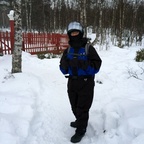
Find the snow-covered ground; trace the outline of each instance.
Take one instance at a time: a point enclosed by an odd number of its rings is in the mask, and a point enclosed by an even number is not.
[[[12,59],[11,55],[6,55],[0,58],[0,144],[71,144],[70,139],[76,129],[70,127],[69,125],[71,121],[75,120],[71,110],[67,94],[67,79],[62,74],[59,69],[59,58],[41,60],[34,56],[23,52],[22,57],[22,73],[12,74],[11,75]],[[96,75],[95,82],[95,94],[93,104],[90,111],[90,117],[86,135],[79,144],[144,144],[144,62],[135,62],[136,51],[144,47],[133,46],[133,47],[121,49],[113,46],[111,46],[108,51],[98,51],[99,54],[103,62],[100,72]],[[101,80],[102,84],[97,83]],[[106,130],[105,134],[102,130]]]

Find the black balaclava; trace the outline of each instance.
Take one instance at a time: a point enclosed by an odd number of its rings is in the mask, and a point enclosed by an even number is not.
[[[83,36],[84,32],[82,27],[80,23],[78,22],[71,22],[68,26],[67,33],[69,37],[69,43],[71,47],[75,48],[79,48],[85,45],[87,41],[87,39],[83,38]],[[75,32],[73,31],[79,31],[79,34],[76,36],[71,36],[71,32]]]

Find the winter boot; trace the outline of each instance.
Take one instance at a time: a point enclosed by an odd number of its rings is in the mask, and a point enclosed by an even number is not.
[[[83,137],[85,134],[86,130],[84,129],[80,130],[82,131],[76,130],[76,133],[71,137],[71,141],[72,143],[76,143],[80,142]]]
[[[77,122],[75,121],[73,122],[71,122],[70,125],[71,127],[76,128],[77,128]]]

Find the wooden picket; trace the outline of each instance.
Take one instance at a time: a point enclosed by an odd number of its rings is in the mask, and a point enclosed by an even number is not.
[[[11,54],[12,52],[11,44],[10,33],[8,32],[0,32],[0,53],[5,54]]]
[[[22,35],[23,39],[22,46],[22,50],[23,50],[32,54],[44,53],[48,53],[59,54],[63,52],[68,46],[68,38],[66,34],[46,33],[23,33]],[[13,36],[12,38],[9,32],[0,32],[0,53],[2,52],[4,54],[12,54],[13,48]]]

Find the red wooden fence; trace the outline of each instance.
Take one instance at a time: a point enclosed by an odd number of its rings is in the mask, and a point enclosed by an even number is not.
[[[11,38],[10,33],[6,32],[0,32],[0,51],[1,55],[6,54],[11,54],[12,53],[11,42]]]
[[[59,34],[51,33],[53,34],[45,33],[23,33],[22,35],[23,39],[22,46],[22,50],[23,50],[32,54],[45,53],[50,53],[59,54],[63,52],[63,50],[67,48],[68,46],[68,38],[66,34]],[[13,49],[14,45],[14,37],[10,34],[12,33],[6,32],[0,32],[0,53],[5,54],[12,54]]]

